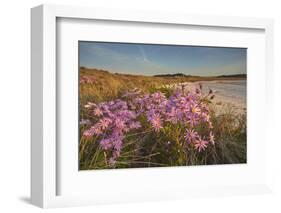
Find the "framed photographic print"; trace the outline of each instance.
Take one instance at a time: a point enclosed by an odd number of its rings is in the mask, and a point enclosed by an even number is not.
[[[147,200],[162,200],[204,196],[263,193],[270,192],[270,180],[271,176],[269,154],[271,115],[264,113],[273,100],[270,95],[273,75],[272,51],[273,43],[272,33],[273,25],[272,20],[266,19],[207,16],[196,16],[184,14],[166,14],[137,11],[105,10],[106,9],[44,5],[32,9],[32,148],[32,178],[31,197],[34,204],[43,207],[66,206],[124,202],[137,202]]]

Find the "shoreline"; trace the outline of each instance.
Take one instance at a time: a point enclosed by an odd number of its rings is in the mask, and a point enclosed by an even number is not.
[[[166,85],[168,88],[179,89],[183,86],[185,87],[185,90],[195,90],[200,85],[198,84],[202,84],[202,90],[204,94],[208,94],[208,93],[211,88],[215,96],[212,103],[213,103],[216,109],[216,114],[222,114],[226,112],[231,110],[233,112],[237,114],[246,114],[246,109],[247,105],[246,100],[246,87],[247,81],[243,79],[244,80],[221,80],[205,81],[187,82],[175,84]]]

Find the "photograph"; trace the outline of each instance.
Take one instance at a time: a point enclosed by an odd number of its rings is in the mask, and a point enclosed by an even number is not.
[[[78,45],[79,101],[79,125],[77,130],[79,134],[78,142],[79,170],[122,169],[137,168],[191,166],[234,164],[247,164],[247,48],[185,45],[165,44],[129,43],[90,41],[79,41]]]

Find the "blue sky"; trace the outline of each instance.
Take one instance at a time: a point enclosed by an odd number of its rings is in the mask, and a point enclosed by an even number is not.
[[[103,42],[89,42],[79,41],[79,52],[80,66],[84,66],[90,68],[95,68],[107,70],[113,72],[125,73],[143,75],[183,73],[187,75],[208,76],[240,74],[246,74],[246,48],[222,48],[210,47],[188,46],[166,45],[144,44],[115,43]]]

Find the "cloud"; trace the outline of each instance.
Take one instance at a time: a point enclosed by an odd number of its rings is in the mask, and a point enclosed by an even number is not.
[[[145,53],[144,48],[143,50],[142,46],[138,46],[139,49],[141,53],[143,60],[143,61],[148,62],[148,60]]]

